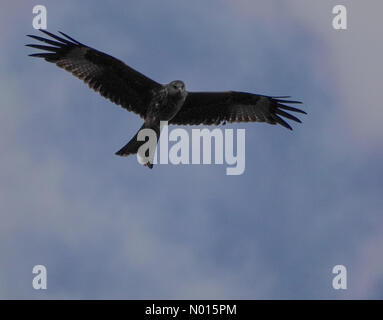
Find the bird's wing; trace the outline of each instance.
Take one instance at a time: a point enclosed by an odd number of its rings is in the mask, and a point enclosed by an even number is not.
[[[291,104],[302,103],[298,101],[285,100],[290,97],[272,97],[242,92],[229,91],[227,92],[189,92],[184,104],[179,112],[170,122],[171,124],[184,125],[197,125],[201,124],[206,125],[216,125],[228,122],[265,122],[271,124],[279,124],[291,130],[291,127],[282,117],[298,122],[302,122],[297,118],[285,111],[304,113],[302,110],[286,105]]]
[[[121,61],[115,58],[83,44],[65,34],[60,32],[65,38],[57,36],[44,30],[39,30],[57,41],[33,35],[27,36],[45,43],[49,45],[28,44],[27,46],[46,51],[46,52],[32,54],[29,56],[43,58],[47,61],[54,63],[58,66],[68,71],[89,85],[89,87],[100,93],[104,97],[128,110],[136,113],[145,118],[147,105],[150,100],[152,90],[162,87],[161,85],[128,66]]]

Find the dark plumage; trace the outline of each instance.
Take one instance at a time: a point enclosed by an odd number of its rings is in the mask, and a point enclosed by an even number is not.
[[[150,128],[156,132],[158,141],[160,130],[160,121],[169,121],[169,124],[186,125],[217,125],[229,122],[265,122],[271,124],[279,124],[291,130],[291,126],[281,117],[298,122],[302,122],[286,111],[306,114],[302,110],[286,105],[301,103],[297,101],[285,100],[290,97],[273,97],[242,92],[231,91],[223,92],[187,92],[183,82],[179,80],[173,81],[166,85],[159,84],[115,58],[83,44],[61,32],[63,38],[43,30],[39,30],[55,40],[32,35],[27,36],[49,45],[28,44],[29,47],[45,50],[41,53],[34,53],[29,56],[42,58],[68,71],[85,82],[93,89],[114,103],[139,115],[145,120],[141,128]],[[139,147],[145,142],[137,141],[137,134],[116,154],[122,156],[137,153]],[[145,165],[152,167],[152,160]]]

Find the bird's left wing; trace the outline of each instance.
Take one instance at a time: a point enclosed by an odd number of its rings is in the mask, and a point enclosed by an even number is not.
[[[282,117],[298,122],[302,122],[300,120],[286,111],[302,113],[306,113],[301,110],[285,104],[296,104],[301,102],[297,101],[285,100],[290,97],[272,97],[242,92],[230,91],[226,92],[189,92],[184,104],[179,112],[170,122],[170,124],[185,125],[197,125],[201,124],[206,125],[219,124],[227,122],[265,122],[271,124],[279,124],[291,130],[291,127]]]
[[[142,117],[145,117],[148,104],[151,98],[151,90],[162,87],[161,85],[128,66],[121,61],[115,58],[81,43],[65,34],[60,32],[65,38],[60,37],[41,29],[39,30],[57,41],[37,36],[27,35],[36,40],[49,44],[49,46],[45,45],[29,44],[27,46],[45,51],[46,52],[31,54],[30,56],[42,58],[70,72],[77,77],[81,79],[93,89],[112,102],[138,114]]]

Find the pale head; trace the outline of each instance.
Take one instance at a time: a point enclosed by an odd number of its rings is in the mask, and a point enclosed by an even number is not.
[[[167,85],[168,91],[171,95],[174,94],[179,93],[183,93],[185,90],[185,85],[183,81],[179,80],[176,80],[172,81]]]

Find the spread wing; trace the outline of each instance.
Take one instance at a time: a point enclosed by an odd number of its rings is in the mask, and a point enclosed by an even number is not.
[[[271,124],[279,124],[291,130],[291,126],[284,120],[280,117],[283,117],[300,123],[300,120],[286,111],[302,113],[306,113],[301,110],[285,104],[297,104],[302,102],[297,101],[285,100],[290,97],[273,97],[241,92],[229,91],[227,92],[189,92],[184,104],[179,112],[170,122],[171,124],[184,125],[197,125],[201,124],[206,125],[219,124],[229,122],[265,122]]]
[[[143,117],[145,117],[147,105],[151,98],[151,90],[162,87],[161,85],[128,66],[121,61],[115,58],[83,44],[65,34],[60,32],[65,38],[60,37],[41,29],[39,30],[57,41],[33,35],[27,35],[36,40],[49,44],[49,46],[45,45],[29,44],[27,46],[38,49],[44,50],[44,52],[32,54],[29,56],[43,58],[49,62],[55,63],[59,67],[71,72],[75,76],[81,79],[97,92],[114,103],[121,106],[129,111],[133,111]]]

